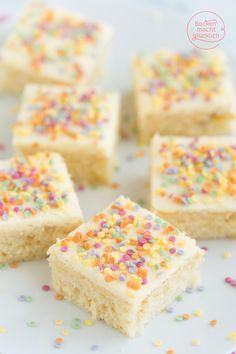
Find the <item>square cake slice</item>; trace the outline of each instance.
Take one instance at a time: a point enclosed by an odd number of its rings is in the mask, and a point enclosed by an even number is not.
[[[172,302],[181,293],[188,287],[194,287],[199,279],[197,269],[202,259],[204,252],[196,246],[195,240],[191,239],[167,222],[125,197],[121,196],[117,199],[102,212],[97,214],[89,221],[79,227],[66,238],[59,241],[49,249],[49,261],[52,272],[52,282],[55,289],[64,295],[66,299],[78,304],[90,312],[94,318],[103,320],[109,325],[129,336],[133,336],[142,330],[145,324]]]
[[[99,22],[91,20],[60,8],[53,8],[40,1],[32,1],[22,15],[19,21],[3,45],[0,53],[1,57],[1,68],[0,75],[2,88],[8,91],[16,93],[21,92],[25,84],[31,82],[36,83],[75,84],[94,84],[102,74],[112,34],[110,27]]]
[[[226,59],[223,53],[219,51],[192,51],[184,53],[165,50],[161,50],[153,54],[139,55],[135,57],[132,64],[133,84],[133,92],[140,142],[147,143],[156,131],[162,135],[178,135],[188,136],[211,135],[221,135],[230,133],[231,121],[235,114],[233,111],[234,93],[233,87]]]
[[[203,239],[225,237],[231,238],[236,237],[236,137],[201,137],[197,138],[179,137],[161,137],[157,135],[153,140],[151,150],[151,209],[160,216],[164,218],[186,232],[192,237]]]
[[[58,154],[43,153],[39,153],[26,158],[20,157],[12,158],[9,160],[0,161],[0,263],[46,258],[46,253],[50,245],[54,244],[58,237],[63,238],[71,231],[80,225],[83,220],[81,210],[64,162]]]
[[[54,151],[60,153],[64,158],[66,162],[70,173],[75,181],[94,184],[105,183],[110,182],[113,168],[115,148],[118,135],[119,111],[119,96],[115,93],[105,93],[92,90],[82,90],[75,86],[65,87],[54,85],[39,85],[34,84],[27,85],[24,92],[22,105],[14,132],[13,144],[16,151],[26,155],[39,151]]]

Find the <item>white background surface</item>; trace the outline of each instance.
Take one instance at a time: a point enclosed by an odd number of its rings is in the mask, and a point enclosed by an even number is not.
[[[236,342],[230,342],[227,338],[228,333],[236,330],[236,289],[224,283],[224,278],[229,275],[236,280],[236,241],[223,240],[221,241],[205,241],[200,244],[209,248],[205,263],[202,268],[204,292],[183,293],[183,301],[173,303],[174,312],[162,314],[146,327],[144,334],[134,339],[129,339],[100,322],[95,322],[92,327],[83,326],[78,330],[71,329],[71,322],[74,318],[89,319],[89,315],[75,306],[64,301],[55,301],[53,291],[45,292],[41,290],[42,285],[50,283],[50,274],[46,261],[23,263],[16,269],[0,270],[0,325],[6,329],[6,333],[0,333],[0,354],[53,354],[58,351],[65,354],[86,354],[95,352],[101,354],[124,354],[163,353],[172,348],[176,354],[229,354],[236,348]],[[236,7],[234,0],[220,1],[200,1],[110,0],[54,0],[49,3],[62,5],[92,17],[103,20],[113,25],[115,31],[110,63],[104,87],[111,89],[119,89],[123,92],[129,90],[129,59],[133,53],[156,49],[164,46],[178,49],[191,48],[185,30],[189,18],[197,11],[207,10],[217,12],[224,20],[226,28],[226,36],[222,44],[230,58],[233,75],[236,62],[236,22],[234,18]],[[139,202],[147,201],[148,189],[148,166],[147,151],[136,146],[133,141],[127,142],[123,141],[119,148],[118,169],[113,180],[119,183],[119,189],[105,188],[97,189],[89,188],[79,192],[79,197],[86,219],[105,206],[118,195],[122,193]],[[1,94],[0,99],[0,151],[2,143],[7,148],[0,152],[0,158],[10,157],[11,153],[11,127],[16,118],[18,99]],[[0,14],[9,14],[7,23],[0,23],[0,35],[2,40],[11,27],[26,1],[22,0],[0,0]],[[187,313],[191,315],[198,308],[202,309],[204,315],[200,318],[192,316],[188,321],[178,322],[174,320],[175,316]],[[60,348],[54,348],[54,340],[65,329],[69,330],[69,334]],[[18,297],[22,295],[32,296],[32,302],[19,302]],[[153,342],[158,339],[163,340],[162,348],[153,347]],[[201,344],[198,348],[191,345],[192,339],[200,339]],[[208,322],[216,318],[219,322],[218,327],[211,327]],[[224,259],[222,254],[228,250],[233,256],[229,259]],[[27,321],[35,321],[36,327],[32,328],[27,326]],[[55,319],[64,320],[60,327],[54,324]],[[91,349],[93,345],[98,345],[96,352]]]

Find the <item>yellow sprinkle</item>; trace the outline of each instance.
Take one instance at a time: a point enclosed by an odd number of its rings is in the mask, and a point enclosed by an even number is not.
[[[203,313],[201,309],[197,309],[194,311],[194,315],[197,317],[201,317],[203,314]]]
[[[0,326],[0,334],[3,333],[7,332],[6,331],[6,328],[2,326]]]
[[[229,252],[227,251],[223,253],[223,257],[224,259],[228,259],[232,257],[232,254]]]
[[[85,326],[92,326],[93,325],[93,321],[89,319],[85,319],[87,320],[83,320],[85,321],[83,322]]]
[[[153,342],[153,345],[157,347],[161,347],[163,344],[164,343],[160,340],[157,340]]]
[[[55,320],[54,323],[56,325],[62,325],[63,323],[63,321],[61,320]]]
[[[233,341],[236,340],[236,332],[230,332],[227,337],[228,339]]]
[[[135,291],[131,289],[130,288],[127,292],[127,296],[130,298],[135,298],[136,296]]]
[[[69,331],[65,329],[65,331],[64,329],[61,333],[61,335],[65,336],[69,335]]]
[[[201,342],[199,339],[193,339],[191,343],[192,343],[193,346],[200,346]]]

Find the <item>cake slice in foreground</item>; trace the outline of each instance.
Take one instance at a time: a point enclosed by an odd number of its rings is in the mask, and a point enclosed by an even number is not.
[[[48,249],[56,240],[59,237],[63,238],[71,231],[81,224],[83,218],[71,180],[63,160],[58,154],[51,153],[39,153],[26,158],[20,157],[13,158],[9,160],[0,161],[0,263],[45,258]]]
[[[157,135],[152,141],[151,154],[151,209],[158,215],[164,218],[186,232],[191,236],[199,239],[220,238],[225,237],[236,238],[236,137],[201,137],[197,138],[177,137],[161,137]]]
[[[204,252],[196,246],[195,240],[188,237],[173,226],[152,213],[126,198],[121,196],[103,211],[97,214],[87,223],[81,225],[63,240],[59,240],[49,250],[49,263],[52,270],[52,282],[55,290],[64,294],[66,299],[78,304],[90,312],[94,318],[103,320],[109,325],[127,335],[132,336],[141,331],[146,323],[150,321],[155,315],[163,310],[181,293],[188,287],[195,287],[198,278],[196,270],[201,262]]]

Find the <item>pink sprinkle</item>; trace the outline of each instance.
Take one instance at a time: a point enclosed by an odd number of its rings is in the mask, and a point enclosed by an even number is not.
[[[48,285],[43,285],[42,288],[43,291],[49,291],[50,290],[50,286]]]
[[[147,278],[143,278],[142,281],[142,285],[143,285],[147,284],[148,280],[147,282]]]
[[[175,254],[176,252],[176,248],[172,247],[169,251],[171,254]]]
[[[78,187],[78,191],[82,191],[85,190],[85,186],[83,185],[79,185]]]
[[[126,214],[125,210],[120,210],[119,209],[118,214],[122,216]]]
[[[206,252],[208,252],[208,247],[207,246],[203,246],[200,248]]]
[[[0,23],[2,23],[6,21],[8,19],[8,15],[6,14],[0,14]]]
[[[142,238],[139,240],[139,244],[142,245],[146,243],[146,239],[145,238]]]
[[[226,277],[224,280],[226,283],[231,284],[232,280],[232,278],[230,277]]]
[[[96,249],[101,248],[101,244],[99,243],[95,243],[94,246],[94,248],[98,248]]]
[[[150,223],[146,223],[145,225],[145,229],[150,229],[152,226],[152,224]]]
[[[5,145],[1,144],[0,145],[0,151],[4,151],[5,149]],[[1,23],[1,18],[0,21]]]
[[[236,280],[231,280],[231,284],[230,282],[231,286],[236,287]]]
[[[115,271],[118,270],[119,270],[119,266],[117,265],[113,265],[112,264],[111,269]]]
[[[130,256],[126,254],[125,255],[124,254],[122,258],[125,262],[126,261],[130,259]]]
[[[60,250],[63,252],[66,252],[68,249],[68,247],[66,246],[61,246]]]
[[[175,242],[176,241],[176,237],[174,236],[169,236],[168,240],[171,242]]]

